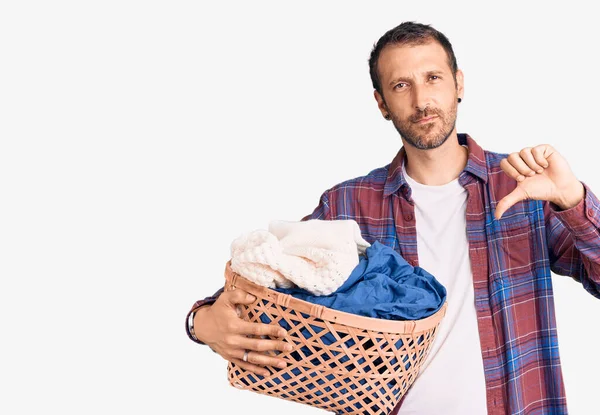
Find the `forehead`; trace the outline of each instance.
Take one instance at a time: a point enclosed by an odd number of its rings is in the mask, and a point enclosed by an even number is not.
[[[378,60],[378,72],[382,82],[383,83],[393,78],[402,77],[408,77],[432,71],[436,71],[451,72],[446,51],[438,42],[431,41],[424,44],[410,45],[388,45],[382,50]]]

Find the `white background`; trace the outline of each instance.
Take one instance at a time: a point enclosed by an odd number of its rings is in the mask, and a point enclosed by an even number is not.
[[[0,230],[1,414],[223,414],[324,413],[320,410],[235,389],[226,382],[226,361],[185,337],[184,316],[195,301],[213,293],[221,286],[230,243],[242,232],[262,228],[272,219],[298,220],[312,211],[325,188],[390,162],[401,143],[390,123],[383,120],[372,97],[367,61],[373,43],[387,30],[408,19],[431,24],[449,37],[465,76],[465,99],[460,106],[458,127],[491,151],[510,152],[547,141],[565,156],[578,176],[600,194],[598,163],[598,44],[597,19],[584,2],[570,1],[559,9],[542,2],[504,2],[484,7],[458,2],[369,2],[323,1],[286,2],[108,1],[2,2],[0,9]],[[600,303],[569,278],[554,276],[562,364],[571,414],[596,414],[600,366]]]

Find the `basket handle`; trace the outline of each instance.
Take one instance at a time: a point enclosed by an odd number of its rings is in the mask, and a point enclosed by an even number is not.
[[[232,288],[235,289],[237,280],[238,278],[238,274],[234,272],[230,283]]]
[[[266,295],[265,296],[275,302],[277,305],[288,308],[293,297],[291,295],[274,291],[268,291],[262,295]],[[239,274],[233,272],[229,273],[225,272],[230,278],[229,284],[232,289],[236,289],[236,284],[238,281]],[[322,315],[322,309],[320,313]]]

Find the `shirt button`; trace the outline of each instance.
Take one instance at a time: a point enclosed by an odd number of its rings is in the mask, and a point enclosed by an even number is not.
[[[593,209],[588,209],[587,214],[588,212],[588,216],[593,217],[594,212]]]
[[[413,216],[412,214],[408,214],[404,216],[404,219],[409,222],[413,220]]]

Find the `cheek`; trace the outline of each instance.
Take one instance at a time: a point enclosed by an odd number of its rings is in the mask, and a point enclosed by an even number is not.
[[[414,113],[408,104],[404,104],[396,103],[388,109],[395,115],[395,117],[401,120],[405,120],[409,117],[414,114]]]
[[[444,91],[443,98],[444,102],[444,106],[447,108],[451,108],[455,105],[457,100],[456,96],[456,92],[455,88],[450,90]]]
[[[405,120],[412,115],[409,111],[406,110],[406,108],[400,108],[402,109],[398,109],[395,113],[397,118],[402,119],[400,120]]]

